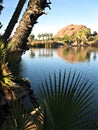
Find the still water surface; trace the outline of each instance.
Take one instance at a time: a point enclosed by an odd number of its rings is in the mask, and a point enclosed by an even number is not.
[[[24,77],[28,78],[31,82],[32,87],[36,94],[37,92],[37,90],[43,80],[49,76],[49,74],[52,74],[53,76],[54,71],[57,73],[59,73],[60,69],[62,71],[66,69],[68,71],[70,71],[70,68],[74,73],[75,69],[77,72],[81,72],[85,75],[86,73],[86,77],[92,81],[94,82],[95,89],[94,91],[94,95],[96,95],[96,102],[98,99],[98,49],[96,48],[79,48],[75,47],[73,48],[68,48],[50,49],[41,48],[39,49],[31,48],[31,49],[25,52],[26,53],[22,55],[21,64],[21,73],[22,77]],[[96,104],[97,106],[98,104],[98,103]]]

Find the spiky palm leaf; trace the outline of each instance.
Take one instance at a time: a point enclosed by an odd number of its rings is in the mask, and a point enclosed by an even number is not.
[[[11,86],[13,82],[12,81],[13,77],[11,72],[8,68],[7,63],[4,63],[0,64],[0,70],[1,68],[0,73],[0,83],[3,85],[1,86],[7,87]]]
[[[7,50],[4,46],[4,43],[2,42],[0,42],[0,85],[3,86],[7,86],[5,87],[11,86],[12,82],[12,74],[8,67],[8,64],[6,60],[7,58],[8,52],[8,48]]]
[[[23,100],[19,100],[17,101],[13,101],[10,107],[11,114],[9,114],[7,118],[2,127],[3,130],[9,130],[7,129],[12,130],[33,130],[36,126],[34,123],[33,117],[32,119],[31,117],[33,116],[30,116],[30,113],[28,108],[23,106],[22,101]]]
[[[9,70],[7,61],[6,61],[8,53],[8,49],[6,47],[5,49],[4,43],[0,41],[0,98],[1,96],[0,100],[1,98],[0,102],[2,105],[2,99],[6,101],[6,99],[13,97],[15,97],[14,93],[11,91],[10,87],[14,86],[13,85],[13,80],[12,82],[13,78],[11,71]]]
[[[42,83],[42,85],[39,90],[39,98],[42,111],[42,112],[44,116],[44,127],[48,129],[46,130],[71,130],[79,128],[88,114],[91,110],[90,107],[92,103],[92,96],[93,98],[92,91],[93,91],[92,84],[85,77],[83,78],[82,74],[76,72],[72,73],[71,71],[68,73],[66,73],[66,71],[62,74],[60,70],[59,76],[58,74],[57,76],[55,72],[53,80],[52,78],[49,74],[49,78],[47,81],[45,78],[45,84]]]
[[[1,40],[0,43],[0,62],[4,62],[6,58],[7,54],[7,50],[4,46],[4,44]]]

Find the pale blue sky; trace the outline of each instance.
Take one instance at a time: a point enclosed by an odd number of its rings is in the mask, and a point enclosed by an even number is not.
[[[34,27],[32,31],[32,33],[36,35],[40,33],[53,33],[54,35],[62,28],[70,24],[80,24],[85,25],[90,28],[92,32],[96,30],[98,33],[98,0],[51,0],[52,4],[51,5],[51,10],[47,9],[44,11],[48,12],[48,15],[42,15],[38,20],[38,22]],[[12,15],[19,0],[4,0],[4,4],[3,4],[5,8],[2,12],[0,18],[1,23],[2,21],[3,27],[0,31],[0,33],[3,33]],[[26,7],[26,4],[25,5]]]

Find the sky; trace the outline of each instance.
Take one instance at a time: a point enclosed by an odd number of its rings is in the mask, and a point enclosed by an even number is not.
[[[47,15],[43,15],[37,19],[38,23],[34,25],[33,29],[32,30],[32,34],[36,35],[44,33],[53,33],[54,35],[61,29],[65,27],[70,24],[81,25],[79,24],[84,25],[90,28],[92,33],[94,32],[92,31],[97,31],[98,33],[98,0],[51,0],[52,4],[49,6],[51,6],[51,10],[47,9],[44,10],[49,14]],[[2,29],[0,29],[0,34],[3,34],[14,11],[19,0],[4,0],[3,7],[4,5],[4,10],[2,12],[0,17],[0,21],[3,25]],[[20,20],[26,8],[27,2],[24,7],[20,17],[19,20]],[[17,24],[14,30],[14,32],[17,27],[19,25]]]

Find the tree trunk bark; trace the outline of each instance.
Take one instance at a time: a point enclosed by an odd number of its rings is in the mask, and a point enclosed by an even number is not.
[[[26,2],[26,0],[19,0],[18,4],[12,17],[6,29],[4,34],[3,35],[3,41],[6,43],[10,36],[16,23],[17,23],[19,17],[23,7]]]
[[[11,43],[11,51],[22,51],[26,49],[26,44],[27,46],[26,42],[27,44],[27,39],[32,30],[32,28],[37,22],[38,17],[39,17],[43,14],[44,14],[43,10],[46,9],[44,8],[50,6],[48,5],[52,3],[48,2],[50,3],[47,3],[47,0],[29,0],[28,6],[20,22],[18,27],[17,28],[15,33],[14,34],[10,43]]]

